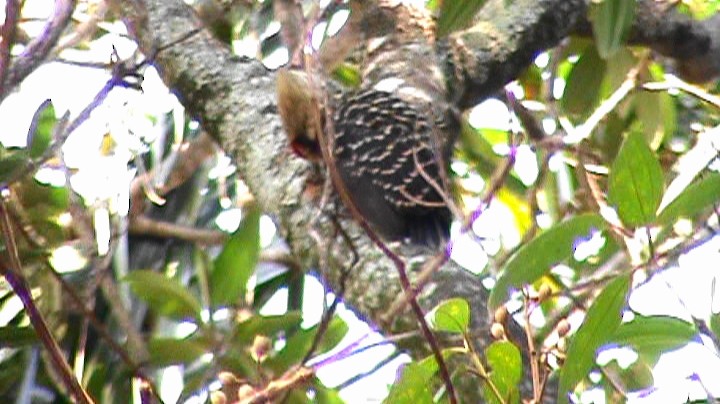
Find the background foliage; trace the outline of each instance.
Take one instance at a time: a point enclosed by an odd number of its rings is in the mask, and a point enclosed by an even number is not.
[[[19,402],[49,402],[70,397],[74,391],[47,349],[51,343],[36,319],[42,318],[83,390],[97,402],[151,401],[162,393],[166,400],[214,400],[284,400],[288,402],[343,402],[337,388],[327,386],[313,372],[366,350],[361,340],[343,341],[350,328],[342,316],[332,315],[340,299],[331,293],[317,311],[331,314],[309,323],[304,284],[320,276],[317,268],[301,268],[232,165],[200,126],[165,89],[161,89],[146,56],[135,54],[118,16],[102,1],[79,1],[59,41],[40,29],[51,7],[47,2],[26,1],[13,24],[10,1],[6,7],[2,44],[13,57],[3,58],[2,73],[25,57],[37,60],[26,76],[6,74],[1,92],[3,115],[25,129],[0,135],[0,182],[3,191],[0,302],[0,397]],[[576,35],[544,53],[489,106],[500,106],[505,123],[491,128],[489,115],[474,119],[484,107],[469,112],[452,164],[453,187],[467,217],[479,216],[491,229],[456,231],[457,263],[490,259],[476,275],[493,287],[488,301],[494,315],[492,344],[478,347],[470,323],[488,314],[472,311],[467,301],[456,297],[427,310],[426,319],[439,337],[455,381],[472,380],[470,388],[490,402],[514,402],[543,395],[547,376],[557,387],[561,401],[595,391],[613,402],[654,392],[652,370],[663,354],[698,341],[717,360],[720,315],[709,306],[704,317],[688,312],[680,317],[635,309],[632,292],[676,266],[681,256],[706,245],[717,254],[718,203],[720,196],[718,109],[715,81],[693,86],[672,75],[673,63],[644,47],[625,45],[635,17],[634,1],[607,0],[591,5],[592,35]],[[274,68],[287,61],[272,2],[241,1],[223,2],[201,1],[193,5],[213,33],[237,53],[257,58]],[[60,66],[99,71],[106,82],[91,89],[96,97],[81,97],[82,107],[72,107],[48,88],[41,91],[42,103],[21,103],[21,96],[43,70]],[[387,391],[388,403],[446,401],[434,358],[414,356]],[[443,36],[472,25],[473,16],[483,12],[484,1],[430,1]],[[676,5],[680,11],[697,19],[713,19],[717,1],[692,1]],[[510,340],[507,323],[516,321],[524,327],[528,339]],[[335,75],[347,83],[358,79],[351,64]],[[630,348],[635,359],[622,366],[618,348]],[[719,386],[695,375],[709,397]],[[348,370],[348,385],[367,375]],[[716,299],[714,272],[708,306]],[[612,360],[598,361],[603,352],[616,352]],[[31,45],[44,40],[53,45],[46,50]],[[530,395],[521,385],[529,372]],[[266,314],[270,299],[277,314]],[[492,207],[481,205],[490,192]],[[522,357],[531,345],[536,355]],[[58,18],[63,1],[50,16]],[[82,149],[73,161],[73,147]],[[30,13],[40,9],[40,21]],[[502,170],[509,161],[516,169]]]

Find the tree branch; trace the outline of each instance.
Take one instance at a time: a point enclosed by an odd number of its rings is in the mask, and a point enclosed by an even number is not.
[[[44,28],[41,34],[30,42],[22,53],[14,61],[9,72],[7,79],[7,87],[11,88],[18,84],[41,64],[45,61],[47,56],[56,45],[63,31],[70,21],[72,15],[76,5],[76,0],[57,0],[55,3],[55,9]]]
[[[16,0],[7,0],[5,8],[5,20],[0,30],[0,35],[2,38],[2,42],[0,42],[0,100],[4,98],[6,91],[5,84],[11,59],[11,48],[15,40],[15,36],[20,13],[20,3]]]

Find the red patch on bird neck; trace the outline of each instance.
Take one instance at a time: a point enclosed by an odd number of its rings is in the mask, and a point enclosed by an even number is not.
[[[297,136],[294,140],[290,142],[290,146],[293,153],[302,158],[312,161],[317,161],[321,160],[322,154],[319,144],[303,136]]]

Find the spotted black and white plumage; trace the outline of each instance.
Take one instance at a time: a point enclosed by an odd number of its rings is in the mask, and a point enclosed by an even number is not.
[[[408,240],[413,243],[437,246],[448,238],[451,214],[443,197],[437,189],[444,188],[441,172],[444,159],[438,154],[433,135],[433,119],[430,113],[423,113],[404,100],[390,93],[373,89],[366,89],[343,97],[336,107],[333,119],[335,137],[333,153],[340,176],[349,195],[360,212],[381,237],[391,240]],[[436,185],[430,184],[429,177]]]

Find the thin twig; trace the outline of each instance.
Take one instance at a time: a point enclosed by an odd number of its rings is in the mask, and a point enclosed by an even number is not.
[[[612,375],[603,367],[599,367],[600,372],[603,374],[604,378],[610,382],[610,386],[623,398],[623,402],[627,400],[627,394],[624,390],[623,385],[622,387],[617,379]]]
[[[69,122],[68,121],[69,112],[59,119],[53,130],[53,142],[41,157],[29,161],[22,170],[12,174],[4,183],[0,184],[0,188],[6,187],[31,172],[32,172],[55,156],[57,151],[63,146],[70,134],[89,118],[91,114],[105,99],[114,87],[122,84],[127,71],[123,69],[114,69],[112,77],[106,83],[98,92],[90,103],[80,112],[76,118]]]
[[[650,91],[666,91],[674,89],[682,91],[712,105],[717,108],[720,108],[720,97],[711,94],[696,86],[690,84],[672,75],[665,75],[665,81],[661,82],[652,82],[646,83],[641,87],[645,90]]]
[[[460,218],[463,216],[461,211],[447,192],[448,186],[446,186],[444,190],[425,170],[422,164],[419,162],[417,154],[417,148],[413,148],[413,158],[415,166],[421,176],[438,194],[444,201],[440,203],[432,203],[424,201],[417,201],[408,192],[403,192],[405,188],[401,188],[401,192],[410,200],[421,206],[428,206],[432,207],[443,206],[447,206],[456,218]],[[445,166],[439,161],[435,161],[442,176],[445,171],[445,170],[441,168]],[[440,178],[444,183],[448,183],[448,180]]]
[[[147,355],[141,352],[148,352],[144,347],[139,350],[136,349],[132,354],[135,359],[115,340],[106,327],[95,315],[94,311],[86,305],[85,299],[80,297],[76,290],[70,285],[65,280],[53,267],[46,263],[49,272],[58,283],[63,291],[70,299],[70,300],[81,313],[84,319],[88,321],[99,335],[109,346],[111,350],[118,354],[120,358],[129,370],[137,377],[144,380],[150,387],[155,395],[158,402],[162,402],[157,392],[159,391],[150,378],[142,371],[141,366],[136,359],[141,359]],[[44,242],[39,242],[37,238],[32,236],[28,233],[29,227],[22,224],[22,219],[17,217],[19,212],[7,210],[16,226],[20,228],[25,240],[34,248],[38,249],[42,249],[46,248]],[[100,270],[95,270],[102,278],[104,271]],[[132,331],[127,327],[122,328],[129,333]],[[133,340],[132,336],[128,336],[128,340]],[[90,289],[95,290],[95,285]]]
[[[282,377],[269,383],[264,389],[253,394],[251,397],[243,399],[241,397],[240,403],[247,404],[256,404],[272,402],[274,398],[278,397],[282,393],[287,392],[311,380],[315,374],[314,370],[303,367],[299,367],[286,372]]]
[[[218,245],[223,243],[228,237],[227,233],[217,230],[200,229],[192,226],[186,226],[171,222],[161,221],[152,219],[143,215],[135,217],[129,224],[129,233],[152,236],[163,238],[170,238],[207,245]]]
[[[143,172],[132,180],[130,187],[131,210],[130,215],[131,220],[145,210],[144,198],[152,195],[156,199],[161,199],[171,191],[183,184],[195,174],[200,166],[216,152],[216,143],[206,131],[202,131],[198,137],[179,146],[157,166],[149,172]]]
[[[386,357],[374,364],[372,368],[366,371],[361,372],[355,374],[351,377],[334,387],[335,389],[340,390],[344,389],[372,375],[379,370],[385,366],[393,361],[401,355],[401,352],[396,350]]]
[[[419,336],[418,332],[412,331],[404,333],[396,334],[391,336],[385,337],[381,341],[367,345],[358,348],[361,342],[367,338],[370,334],[365,334],[343,349],[335,354],[331,356],[310,364],[310,366],[316,370],[328,364],[336,362],[340,360],[346,359],[378,347],[390,345],[402,341]]]
[[[530,320],[530,315],[532,310],[530,306],[535,303],[530,299],[527,293],[523,293],[524,299],[523,310],[525,334],[528,348],[528,353],[530,361],[532,382],[533,384],[533,400],[538,403],[542,401],[541,393],[542,389],[540,367],[540,357],[536,348]]]
[[[569,144],[576,144],[588,138],[603,118],[616,108],[620,102],[626,98],[629,93],[637,87],[637,82],[639,74],[646,67],[649,62],[649,58],[645,55],[637,65],[629,71],[626,78],[616,91],[610,97],[600,104],[600,105],[583,124],[568,132],[565,142]]]
[[[505,179],[509,174],[516,160],[517,148],[514,143],[513,136],[509,136],[508,141],[510,151],[507,158],[502,166],[498,167],[489,181],[490,186],[485,192],[484,196],[478,205],[469,216],[468,216],[463,224],[463,232],[468,232],[474,222],[483,212],[493,199],[505,182]]]

